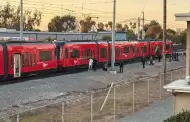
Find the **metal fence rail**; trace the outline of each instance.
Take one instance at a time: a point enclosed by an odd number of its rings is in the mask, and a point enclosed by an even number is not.
[[[24,122],[29,119],[32,122],[42,121],[49,122],[79,122],[77,121],[87,122],[116,121],[121,118],[130,113],[140,110],[140,109],[149,105],[157,100],[167,98],[172,94],[163,89],[163,86],[172,82],[176,80],[185,78],[185,71],[183,67],[176,69],[172,70],[166,73],[166,81],[163,81],[163,73],[159,73],[156,77],[145,77],[137,79],[130,79],[130,82],[124,82],[114,83],[109,87],[96,92],[90,92],[84,97],[77,98],[59,102],[60,103],[55,103],[43,106],[42,107],[16,113],[7,117],[1,118],[0,122],[6,122],[13,121],[20,122]]]

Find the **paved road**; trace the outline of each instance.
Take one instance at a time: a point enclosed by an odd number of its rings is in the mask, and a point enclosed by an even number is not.
[[[167,99],[159,101],[158,101],[150,106],[138,112],[131,115],[125,117],[118,121],[119,122],[162,122],[166,119],[172,116],[173,114],[173,99],[171,98],[167,98]]]
[[[144,70],[142,67],[141,63],[136,63],[125,65],[124,70],[124,74],[110,75],[106,73],[102,70],[100,69],[95,72],[92,71],[88,72],[84,72],[59,76],[54,77],[35,80],[31,80],[29,81],[12,84],[0,86],[0,110],[7,110],[7,109],[11,111],[13,108],[16,109],[27,109],[35,107],[53,102],[59,98],[68,98],[68,96],[72,96],[71,99],[72,97],[73,91],[79,92],[83,92],[94,89],[103,88],[104,88],[114,80],[116,82],[125,81],[136,76],[153,76],[162,71],[162,62],[158,62],[160,63],[156,63],[156,65],[152,66],[147,66]],[[184,61],[181,61],[177,62],[170,62],[172,63],[167,62],[167,68],[168,70],[173,68],[180,67],[185,65]],[[5,111],[0,111],[0,115],[3,113],[2,117],[4,115]],[[118,66],[117,69],[118,71]],[[53,99],[54,101],[51,100]]]

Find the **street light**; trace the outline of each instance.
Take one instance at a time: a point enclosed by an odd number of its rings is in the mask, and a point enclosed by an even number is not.
[[[23,0],[20,0],[20,40],[23,40]]]
[[[114,65],[115,63],[115,20],[116,16],[115,18],[116,14],[116,0],[114,0],[113,9],[113,19],[112,32],[112,55],[111,68],[112,72],[115,73]]]

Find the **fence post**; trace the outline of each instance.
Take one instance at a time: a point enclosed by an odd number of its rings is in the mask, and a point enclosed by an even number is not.
[[[171,84],[173,81],[173,76],[171,71]]]
[[[93,122],[93,93],[91,93],[91,122]]]
[[[162,98],[162,74],[160,74],[160,101]]]
[[[17,122],[19,122],[20,119],[19,114],[18,112],[17,117]]]
[[[115,91],[115,85],[114,88],[114,122],[115,122],[116,118],[115,116],[116,114],[116,104]]]
[[[65,106],[64,102],[62,102],[62,122],[64,122],[64,112]]]
[[[134,91],[135,87],[134,85],[136,84],[134,82],[136,81],[133,81],[133,113],[135,110],[135,89]]]
[[[150,98],[150,80],[148,78],[148,104],[149,106]]]

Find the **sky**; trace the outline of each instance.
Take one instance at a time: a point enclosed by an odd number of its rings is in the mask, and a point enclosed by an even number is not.
[[[47,26],[50,19],[57,15],[65,15],[70,14],[76,16],[79,21],[84,18],[84,16],[90,15],[90,16],[94,17],[98,17],[98,20],[94,18],[94,21],[107,23],[108,21],[112,21],[113,15],[113,0],[52,0],[23,0],[24,5],[24,9],[34,10],[36,9],[42,12],[43,16],[42,17],[42,22],[40,26],[40,29],[45,30],[47,30]],[[145,23],[148,23],[150,19],[151,20],[157,20],[162,26],[163,20],[163,0],[116,0],[116,22],[124,24],[128,24],[130,22],[136,22],[137,17],[142,17],[142,16],[141,12],[144,11],[145,15]],[[177,22],[176,23],[174,14],[177,13],[185,13],[190,12],[190,0],[167,0],[167,27],[170,28],[176,29],[177,28],[186,28],[186,22]],[[19,0],[0,0],[0,4],[1,6],[8,2],[15,7],[19,5]]]

